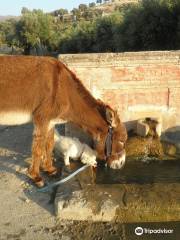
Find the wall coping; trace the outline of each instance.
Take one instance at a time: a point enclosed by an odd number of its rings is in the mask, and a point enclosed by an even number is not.
[[[79,68],[88,66],[89,67],[94,67],[96,68],[109,66],[113,66],[115,67],[121,65],[127,66],[143,64],[144,65],[157,64],[161,65],[164,64],[168,64],[179,65],[180,63],[180,50],[176,50],[178,51],[154,51],[134,52],[112,53],[94,53],[72,54],[60,54],[58,55],[58,59],[63,61],[63,62],[71,67],[79,67]]]

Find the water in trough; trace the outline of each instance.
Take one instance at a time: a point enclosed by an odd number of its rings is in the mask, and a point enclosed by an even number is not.
[[[114,170],[105,168],[98,168],[97,170],[96,179],[96,183],[99,184],[130,184],[135,183],[140,184],[167,183],[180,183],[180,159],[174,160],[166,160],[162,161],[158,160],[153,160],[149,159],[148,161],[134,160],[136,161],[128,161],[123,169],[118,170]]]

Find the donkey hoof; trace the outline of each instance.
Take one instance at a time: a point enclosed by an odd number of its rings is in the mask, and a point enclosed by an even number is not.
[[[44,182],[42,178],[40,176],[36,177],[31,176],[33,175],[28,174],[28,175],[35,185],[40,188],[44,186]]]
[[[28,176],[33,182],[37,187],[43,187],[44,186],[44,182],[42,178],[43,177],[38,176],[40,175],[34,174],[33,175],[32,169],[28,169],[27,176],[28,174]]]
[[[35,184],[38,188],[40,188],[44,187],[45,184],[42,178],[41,177],[37,177],[39,178],[36,178],[33,180]]]

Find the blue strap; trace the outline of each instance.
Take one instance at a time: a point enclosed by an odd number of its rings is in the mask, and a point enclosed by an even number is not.
[[[75,171],[71,174],[65,178],[61,180],[54,183],[50,184],[47,186],[37,190],[39,192],[47,192],[51,190],[57,186],[62,184],[68,181],[82,171],[89,167],[89,165],[85,165],[83,166],[77,170]]]

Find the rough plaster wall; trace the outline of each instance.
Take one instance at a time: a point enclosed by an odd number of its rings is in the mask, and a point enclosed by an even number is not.
[[[60,55],[59,59],[69,66],[68,67],[74,71],[84,84],[92,93],[95,97],[100,98],[109,104],[114,108],[118,109],[121,118],[126,124],[128,128],[134,127],[135,120],[145,117],[158,117],[162,123],[163,130],[171,129],[169,128],[180,126],[180,51],[163,51],[163,52],[113,53],[91,54],[78,54]]]

